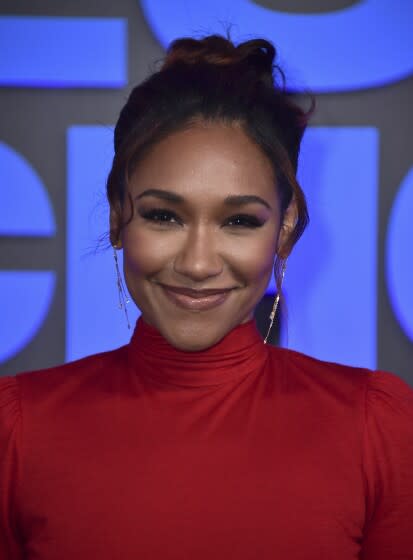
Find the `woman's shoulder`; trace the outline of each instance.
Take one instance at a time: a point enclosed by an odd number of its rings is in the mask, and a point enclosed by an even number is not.
[[[407,382],[394,373],[386,371],[354,366],[331,361],[322,360],[291,349],[278,347],[273,349],[273,356],[276,363],[281,363],[285,379],[291,383],[312,384],[326,388],[334,386],[340,393],[340,388],[349,391],[354,391],[356,395],[362,393],[368,404],[378,407],[389,406],[391,402],[404,402],[410,408],[413,404],[413,388],[409,386]]]
[[[20,396],[18,384],[15,376],[4,376],[0,378],[0,427],[6,428],[6,431],[12,430],[14,426],[19,419],[20,415]],[[2,430],[0,430],[0,441],[1,439],[1,434]]]
[[[395,374],[385,371],[371,371],[368,375],[365,410],[366,414],[366,436],[370,443],[375,439],[380,440],[382,445],[387,439],[387,444],[392,447],[397,446],[403,440],[409,442],[410,458],[410,464],[413,469],[413,389],[405,381]]]
[[[126,345],[116,349],[91,355],[69,362],[55,366],[41,369],[21,372],[16,375],[7,375],[0,377],[0,409],[9,413],[18,411],[20,404],[20,400],[30,401],[30,399],[46,398],[52,391],[66,391],[86,385],[94,379],[103,379],[106,372],[111,372],[122,364],[125,358]]]
[[[350,366],[321,360],[293,350],[282,348],[274,348],[271,352],[273,357],[274,369],[279,368],[282,389],[284,393],[302,396],[313,405],[311,409],[313,413],[320,410],[327,411],[335,418],[343,418],[346,431],[354,420],[353,428],[359,433],[362,442],[364,467],[372,497],[377,489],[389,484],[392,476],[394,480],[394,468],[404,468],[397,474],[406,478],[399,484],[409,495],[409,504],[413,503],[413,479],[409,473],[413,472],[413,388],[399,376],[391,372]]]
[[[332,361],[320,359],[293,349],[282,347],[272,347],[272,354],[275,364],[282,364],[282,369],[291,380],[305,380],[317,382],[330,381],[357,382],[363,385],[367,384],[369,377],[373,372],[373,370],[363,367],[354,366]]]
[[[64,423],[81,417],[81,414],[90,410],[104,402],[113,395],[120,376],[116,375],[123,367],[125,360],[125,345],[115,350],[92,355],[59,366],[0,377],[0,456],[10,457],[10,465],[14,460],[13,449],[20,449],[25,434],[25,441],[37,442],[47,432],[52,423],[60,422]],[[0,479],[2,463],[0,459]],[[87,414],[82,417],[87,418]]]

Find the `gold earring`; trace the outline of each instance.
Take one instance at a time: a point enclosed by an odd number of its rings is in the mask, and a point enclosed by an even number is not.
[[[269,317],[270,321],[270,324],[266,335],[264,340],[264,344],[266,344],[272,327],[274,322],[275,317],[279,302],[280,298],[280,293],[282,285],[284,278],[286,267],[286,261],[284,261],[282,265],[281,272],[281,276],[280,285],[276,296],[275,297],[272,310]]]
[[[114,257],[116,273],[119,301],[119,309],[123,309],[125,313],[128,329],[130,329],[130,323],[127,309],[126,305],[131,302],[129,298],[128,298],[126,290],[123,283],[119,268],[118,259],[116,249],[121,247],[117,247],[117,245],[113,245]]]

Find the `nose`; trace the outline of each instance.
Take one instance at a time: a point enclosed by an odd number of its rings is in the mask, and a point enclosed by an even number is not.
[[[211,277],[217,276],[223,271],[223,261],[216,249],[216,244],[213,233],[205,226],[197,226],[199,227],[189,229],[182,244],[177,252],[174,263],[174,272],[198,282],[203,281]]]

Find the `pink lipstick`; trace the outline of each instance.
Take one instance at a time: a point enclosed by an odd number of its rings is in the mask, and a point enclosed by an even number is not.
[[[224,303],[228,297],[232,289],[220,290],[192,290],[161,285],[164,292],[171,301],[180,307],[185,309],[198,311],[211,309]]]

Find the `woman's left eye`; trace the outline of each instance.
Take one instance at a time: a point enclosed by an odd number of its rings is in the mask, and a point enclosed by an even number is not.
[[[226,221],[225,225],[239,227],[254,228],[262,227],[265,223],[253,215],[249,215],[239,214],[241,215],[232,216]]]

